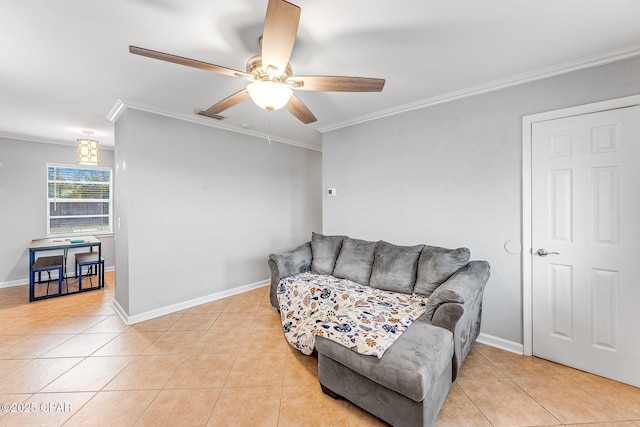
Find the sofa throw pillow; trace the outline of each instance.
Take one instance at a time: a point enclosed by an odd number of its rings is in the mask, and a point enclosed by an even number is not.
[[[343,240],[349,236],[327,236],[313,232],[312,235],[311,245],[312,255],[312,265],[311,267],[312,273],[317,274],[332,275],[338,255],[342,246]]]
[[[418,262],[416,283],[413,292],[430,296],[437,287],[444,282],[462,267],[468,263],[470,257],[470,253],[468,248],[449,249],[431,246],[425,246],[421,254]]]
[[[333,272],[333,276],[349,280],[364,285],[368,285],[371,274],[377,243],[375,242],[346,238],[343,242],[342,247],[338,256],[335,267]]]
[[[380,240],[377,245],[369,286],[384,290],[412,294],[416,280],[417,263],[421,253],[425,245],[407,246],[397,246]]]

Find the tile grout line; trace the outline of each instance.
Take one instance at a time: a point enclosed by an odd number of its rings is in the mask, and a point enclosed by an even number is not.
[[[559,418],[540,402],[532,395],[524,389],[517,383],[514,381],[512,377],[507,375],[508,380],[524,393],[528,396],[537,404],[543,409],[553,418],[558,422],[558,425],[565,425]]]
[[[508,376],[509,380],[513,383],[538,404],[563,426],[568,426],[578,424],[585,424],[580,422],[574,422],[566,423],[562,421],[541,402],[523,388],[517,383],[513,380],[511,376]],[[601,400],[596,396],[599,402],[617,414],[624,418],[624,421],[630,421],[625,415],[620,413],[605,402]],[[615,420],[611,420],[607,421],[587,421],[586,424],[601,424],[605,423],[616,422],[620,422]],[[546,376],[557,377],[568,376],[572,374],[568,374],[554,373],[554,375],[547,375],[533,376],[536,377],[542,377]],[[579,385],[578,384],[578,388],[583,392],[588,394],[588,391]],[[519,376],[522,377],[531,377],[529,376]]]
[[[468,394],[464,389],[463,387],[459,386],[458,387],[465,395],[469,400],[476,408],[481,413],[484,418],[491,426],[495,427],[495,426],[488,417],[485,413],[477,404]],[[505,375],[502,371],[489,360],[478,350],[475,351],[486,361],[504,375]]]
[[[491,364],[503,374],[513,384],[522,391],[528,396],[549,414],[552,418],[558,422],[558,425],[564,425],[564,423],[559,420],[554,414],[533,396],[525,390],[518,384],[514,381],[513,382],[512,376],[505,372],[496,365],[490,360],[483,355],[487,361]]]
[[[496,426],[491,422],[487,416],[471,397],[466,392],[463,387],[459,386],[458,387],[464,394],[485,419],[489,425],[490,425],[494,427]]]

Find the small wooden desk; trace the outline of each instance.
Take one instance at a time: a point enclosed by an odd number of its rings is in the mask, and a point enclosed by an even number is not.
[[[80,236],[71,238],[55,238],[37,239],[32,241],[29,247],[29,302],[37,300],[61,296],[76,293],[100,289],[104,287],[104,265],[99,263],[97,268],[98,280],[98,287],[81,289],[73,292],[69,292],[67,283],[67,293],[62,293],[60,289],[58,294],[35,297],[35,277],[34,264],[36,260],[36,253],[41,251],[64,250],[64,262],[66,270],[66,259],[68,250],[72,249],[88,247],[92,248],[97,246],[98,250],[98,259],[102,259],[101,248],[101,242],[93,236]],[[63,273],[66,277],[66,271]]]

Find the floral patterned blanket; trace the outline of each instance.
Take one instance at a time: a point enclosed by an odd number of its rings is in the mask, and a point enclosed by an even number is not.
[[[288,342],[303,353],[308,355],[312,353],[315,347],[315,336],[322,336],[364,355],[373,355],[381,358],[384,353],[416,318],[424,313],[427,298],[416,294],[411,295],[381,290],[330,276],[307,273],[303,273],[280,280],[277,295],[280,307],[284,334]]]

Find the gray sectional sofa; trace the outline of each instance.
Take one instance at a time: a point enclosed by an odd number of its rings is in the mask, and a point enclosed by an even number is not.
[[[483,291],[489,276],[489,264],[485,261],[469,261],[469,251],[465,247],[453,250],[425,245],[399,246],[382,241],[376,242],[353,239],[346,236],[329,236],[313,233],[311,241],[284,253],[270,255],[268,262],[271,272],[270,298],[273,306],[279,309],[277,292],[281,279],[307,272],[329,275],[384,290],[405,293],[415,293],[428,296],[425,313],[410,325],[407,329],[380,358],[360,354],[342,345],[319,336],[315,341],[318,355],[318,378],[324,392],[334,398],[342,397],[394,426],[431,426],[436,419],[453,381],[479,333],[480,329]]]

